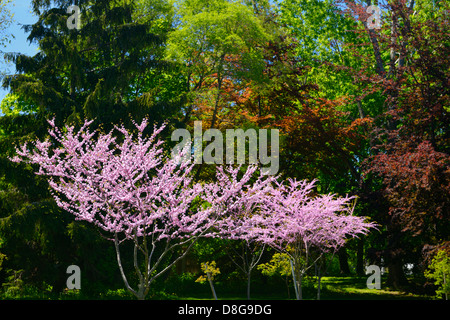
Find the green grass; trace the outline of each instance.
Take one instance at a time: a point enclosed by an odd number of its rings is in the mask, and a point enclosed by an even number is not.
[[[321,299],[352,300],[388,300],[397,299],[430,299],[433,297],[420,295],[392,290],[384,286],[385,281],[382,281],[381,289],[367,289],[366,282],[367,278],[363,277],[324,277],[322,281],[323,287],[321,291]]]
[[[429,300],[435,298],[431,296],[421,295],[391,290],[385,286],[385,278],[382,279],[382,285],[380,290],[368,289],[366,285],[367,277],[323,277],[321,281],[321,300]],[[152,293],[146,298],[158,300],[212,300],[212,294],[208,283],[200,284],[188,279],[182,280],[175,278],[154,287]],[[0,294],[0,300],[7,299],[71,300],[94,300],[98,299],[105,300],[134,300],[133,296],[124,289],[113,290],[97,295],[87,295],[83,290],[77,291],[69,291],[58,294],[47,292],[39,292],[35,289],[22,291],[21,294],[7,296]],[[288,296],[288,289],[284,281],[277,279],[273,279],[265,283],[257,282],[251,286],[251,299],[256,300],[280,300],[295,299],[294,288],[290,286]],[[238,282],[218,282],[214,284],[219,300],[246,300],[246,281]],[[304,283],[303,290],[303,300],[317,300],[317,283],[314,278],[307,278]]]
[[[366,283],[367,277],[323,277],[321,281],[321,300],[413,300],[428,300],[433,299],[433,296],[421,295],[392,290],[383,285],[386,279],[382,279],[382,285],[381,289],[368,289]],[[287,287],[279,284],[272,285],[268,284],[264,285],[259,284],[252,286],[251,295],[251,299],[262,300],[276,300],[295,299],[295,294],[292,285],[290,288],[290,293],[288,297]],[[246,289],[242,286],[233,290],[219,283],[216,286],[216,292],[219,299],[236,300],[246,300]],[[173,295],[173,299],[212,299],[212,295],[208,285],[206,283],[204,290],[189,290],[177,295]],[[308,279],[303,288],[303,300],[317,300],[317,283],[312,279]]]

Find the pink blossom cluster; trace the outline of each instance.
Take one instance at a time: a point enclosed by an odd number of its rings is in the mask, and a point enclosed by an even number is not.
[[[215,183],[211,183],[207,189],[208,197],[210,203],[214,211],[218,213],[218,218],[215,224],[215,232],[209,235],[236,240],[257,241],[258,232],[253,232],[260,226],[252,226],[252,222],[257,220],[253,218],[259,214],[259,205],[266,200],[271,195],[276,177],[260,174],[258,178],[253,177],[259,168],[255,165],[248,167],[245,172],[241,172],[241,167],[226,167],[218,166],[216,172],[216,179]],[[238,177],[242,174],[242,178]]]
[[[169,159],[165,158],[161,140],[156,140],[157,135],[164,129],[164,125],[155,129],[151,136],[145,137],[143,133],[147,126],[147,119],[139,125],[135,124],[138,131],[136,137],[121,126],[106,134],[90,131],[89,126],[93,121],[87,121],[78,132],[74,133],[74,127],[67,127],[65,133],[61,132],[51,120],[49,134],[58,142],[59,146],[50,151],[52,144],[49,139],[42,142],[37,141],[33,150],[29,151],[26,144],[16,153],[29,162],[40,166],[37,174],[49,176],[49,183],[58,206],[72,213],[79,220],[83,220],[93,223],[104,230],[113,233],[123,233],[127,239],[142,235],[151,236],[157,241],[168,237],[174,238],[194,235],[209,227],[211,209],[191,210],[195,199],[202,195],[203,187],[198,183],[192,183],[191,171],[193,166],[186,163],[180,163],[177,158]],[[117,137],[113,136],[114,130],[121,133],[122,143],[117,143]],[[11,160],[17,162],[23,160],[16,156]]]
[[[333,194],[321,195],[313,195],[314,187],[317,180],[310,182],[303,180],[289,179],[277,184],[271,192],[270,198],[260,204],[262,214],[254,217],[253,225],[259,225],[258,234],[259,240],[270,245],[278,250],[287,252],[289,247],[299,246],[306,249],[315,247],[325,251],[333,251],[343,246],[349,237],[355,237],[359,234],[365,234],[377,224],[370,222],[366,222],[366,217],[355,216],[352,204],[353,197],[339,197]]]

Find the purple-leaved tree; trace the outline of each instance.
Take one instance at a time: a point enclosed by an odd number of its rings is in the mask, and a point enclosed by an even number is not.
[[[145,137],[144,132],[148,124],[146,120],[136,126],[138,134],[134,135],[122,127],[117,126],[107,134],[89,130],[92,121],[86,121],[79,131],[75,132],[73,127],[66,127],[65,132],[58,129],[52,119],[49,134],[53,138],[35,142],[30,151],[25,143],[17,152],[18,155],[10,160],[17,162],[25,161],[39,166],[38,174],[48,176],[52,193],[58,205],[74,215],[77,219],[92,223],[110,234],[115,246],[119,270],[127,289],[139,299],[144,299],[148,292],[153,281],[170,268],[185,255],[198,237],[205,235],[214,223],[219,212],[213,211],[212,207],[200,205],[205,201],[204,187],[198,183],[193,183],[191,172],[194,163],[183,162],[178,158],[169,158],[164,155],[161,141],[156,137],[165,127],[155,128],[152,135]],[[123,267],[119,244],[126,240],[134,242],[134,268],[139,281],[136,289],[131,286]],[[176,257],[171,257],[171,253],[177,253]]]
[[[271,246],[280,252],[287,254],[291,263],[297,300],[302,298],[302,279],[307,270],[313,266],[322,256],[326,252],[335,251],[345,244],[346,240],[359,234],[366,234],[375,224],[371,222],[365,222],[366,218],[353,215],[354,208],[351,204],[352,197],[337,197],[332,194],[312,196],[312,192],[316,181],[311,182],[288,179],[287,183],[277,183],[270,195],[261,202],[261,214],[253,216],[253,225],[259,227],[253,229],[260,241]],[[312,257],[313,249],[316,254]]]

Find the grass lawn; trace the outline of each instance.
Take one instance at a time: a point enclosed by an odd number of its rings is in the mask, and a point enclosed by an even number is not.
[[[429,300],[434,298],[432,296],[422,295],[390,290],[384,286],[385,279],[382,279],[382,285],[380,290],[368,289],[366,285],[367,277],[323,277],[321,281],[321,300]],[[288,297],[287,287],[277,286],[273,287],[269,286],[263,286],[253,285],[251,298],[257,300],[276,300],[295,299],[294,287],[290,287],[290,292]],[[217,299],[242,300],[246,300],[245,288],[240,289],[241,293],[236,294],[236,291],[233,292],[222,287],[219,283],[216,287]],[[191,291],[172,296],[173,299],[185,299],[189,300],[202,299],[212,299],[211,291],[205,290],[195,292]],[[317,284],[309,282],[303,289],[303,300],[317,300]]]
[[[366,277],[340,277],[323,277],[321,281],[321,300],[431,300],[434,296],[413,294],[391,290],[384,285],[386,279],[382,278],[381,290],[368,289],[366,285]],[[212,294],[208,283],[199,284],[192,281],[178,281],[166,283],[154,288],[147,298],[153,300],[213,300]],[[97,295],[87,295],[83,290],[77,291],[70,291],[59,294],[52,294],[48,292],[39,292],[35,289],[15,296],[5,296],[0,293],[0,300],[6,299],[61,300],[136,300],[133,296],[124,289],[110,290],[106,293]],[[266,283],[253,283],[251,289],[251,300],[295,300],[295,295],[292,283],[288,289],[284,281],[274,281]],[[219,300],[247,300],[246,293],[246,281],[236,283],[222,283],[218,282],[214,284],[217,295]],[[317,300],[317,284],[314,278],[306,278],[303,288],[303,300]]]
[[[398,299],[430,299],[430,296],[418,295],[398,291],[390,290],[382,285],[380,290],[366,288],[366,282],[367,278],[363,277],[360,278],[356,277],[324,277],[322,281],[324,289],[321,293],[321,299],[330,299],[345,300],[349,299],[353,300],[368,299],[372,300],[379,299],[385,300]]]

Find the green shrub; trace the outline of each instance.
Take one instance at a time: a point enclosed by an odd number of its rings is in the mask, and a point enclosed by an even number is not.
[[[436,292],[436,296],[441,299],[444,295],[446,300],[448,300],[448,295],[450,292],[450,254],[443,250],[439,250],[433,259],[427,270],[425,271],[425,275],[429,280],[434,280],[434,284],[438,286]]]

